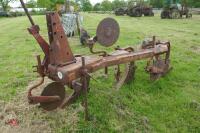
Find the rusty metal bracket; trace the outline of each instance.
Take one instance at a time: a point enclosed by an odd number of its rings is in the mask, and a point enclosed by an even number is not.
[[[85,110],[85,120],[86,120],[90,119],[88,117],[88,104],[87,97],[88,89],[87,78],[87,74],[88,72],[85,66],[86,66],[85,58],[83,57],[81,58],[82,62],[82,72],[81,70],[82,75],[81,80],[82,78],[82,89],[84,93],[83,92],[84,96],[83,103]]]

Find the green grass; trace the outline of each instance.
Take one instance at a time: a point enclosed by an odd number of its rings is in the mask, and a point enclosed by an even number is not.
[[[84,26],[90,33],[94,35],[98,24],[104,17],[113,17],[119,22],[121,30],[120,38],[116,45],[123,47],[130,46],[136,46],[146,37],[150,37],[155,35],[162,40],[170,40],[172,45],[171,59],[171,63],[174,69],[165,77],[155,82],[150,82],[148,74],[144,73],[145,61],[141,61],[137,62],[136,80],[129,85],[124,85],[118,92],[111,88],[111,84],[106,79],[98,78],[99,82],[91,81],[91,90],[88,97],[89,101],[89,110],[92,120],[86,123],[83,118],[83,112],[79,112],[79,120],[76,127],[77,130],[83,132],[170,132],[200,132],[200,16],[195,16],[191,19],[165,20],[161,20],[158,16],[154,17],[150,17],[132,18],[127,16],[117,17],[110,15],[90,14],[84,13]],[[25,90],[29,82],[35,80],[37,75],[32,72],[32,66],[36,64],[35,55],[42,53],[37,43],[28,33],[26,28],[30,25],[26,17],[18,17],[16,18],[0,18],[0,66],[0,100],[9,101],[15,96],[17,92],[21,92]],[[69,39],[70,45],[75,53],[80,54],[89,54],[88,48],[81,46],[77,37]],[[42,34],[47,38],[47,31],[46,27],[45,16],[34,16],[34,20],[40,25]],[[67,132],[69,127],[59,126],[55,130],[61,132]],[[106,49],[102,47],[97,46],[98,49]],[[75,108],[78,106],[78,102],[73,107]],[[112,47],[107,50],[111,51]]]

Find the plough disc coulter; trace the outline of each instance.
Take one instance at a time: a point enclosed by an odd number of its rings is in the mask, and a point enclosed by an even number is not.
[[[107,18],[101,21],[97,29],[97,35],[91,38],[85,38],[84,42],[87,44],[91,52],[99,55],[93,56],[88,56],[74,55],[71,49],[66,36],[65,36],[63,28],[60,21],[59,16],[56,12],[51,12],[46,14],[47,26],[48,30],[49,42],[45,41],[39,32],[39,26],[34,23],[25,6],[23,0],[20,0],[30,21],[32,25],[28,30],[33,36],[37,41],[43,51],[45,56],[42,62],[39,55],[37,58],[38,65],[36,67],[38,72],[41,77],[41,82],[35,85],[29,89],[28,95],[29,103],[32,104],[40,104],[42,108],[49,111],[58,108],[63,108],[69,105],[75,101],[80,95],[84,96],[83,100],[83,104],[85,108],[85,119],[88,119],[87,100],[87,94],[89,91],[88,89],[90,80],[94,78],[90,74],[102,69],[104,70],[106,75],[108,74],[110,69],[113,68],[113,75],[115,80],[114,85],[115,88],[119,89],[124,83],[128,83],[133,80],[136,68],[135,63],[138,60],[149,59],[147,63],[146,70],[149,73],[152,80],[156,80],[161,77],[165,75],[170,69],[170,43],[166,41],[167,42],[158,41],[154,36],[152,40],[145,42],[139,50],[135,51],[133,47],[123,48],[117,47],[114,52],[110,54],[105,51],[94,51],[95,42],[99,42],[103,46],[108,47],[114,44],[117,40],[119,36],[120,31],[119,24],[115,20],[111,18]],[[47,77],[53,81],[55,81],[45,87],[41,95],[42,96],[34,96],[31,91],[35,89],[39,86],[44,82],[44,77]],[[71,93],[66,93],[65,85],[71,89]]]

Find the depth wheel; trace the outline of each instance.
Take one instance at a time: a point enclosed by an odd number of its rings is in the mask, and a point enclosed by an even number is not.
[[[47,111],[51,111],[57,109],[61,104],[65,97],[65,89],[64,85],[60,84],[62,83],[56,82],[52,82],[54,83],[51,83],[46,86],[41,94],[41,96],[59,96],[61,100],[53,102],[40,103],[40,107]]]

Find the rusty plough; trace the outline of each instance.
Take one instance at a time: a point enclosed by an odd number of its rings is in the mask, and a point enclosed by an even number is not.
[[[166,42],[158,41],[154,36],[152,40],[144,42],[140,50],[135,51],[133,47],[123,48],[117,47],[114,52],[110,54],[104,51],[94,51],[94,47],[96,42],[106,47],[113,45],[117,40],[119,36],[120,31],[118,23],[112,18],[107,18],[101,21],[97,29],[96,36],[89,38],[85,39],[89,47],[91,52],[99,55],[93,56],[88,56],[74,55],[72,52],[67,39],[64,32],[60,21],[59,16],[56,12],[50,12],[46,14],[47,26],[48,30],[49,42],[48,42],[40,35],[39,30],[40,32],[39,26],[35,24],[28,12],[24,4],[23,0],[20,0],[30,21],[32,25],[28,30],[29,32],[37,41],[44,53],[44,58],[41,62],[40,56],[37,56],[37,60],[38,64],[36,67],[38,72],[41,77],[41,82],[29,89],[28,98],[30,104],[40,104],[41,107],[46,110],[49,111],[59,108],[63,108],[69,105],[75,101],[79,96],[83,94],[83,104],[85,108],[85,119],[88,119],[87,102],[87,96],[89,84],[91,78],[90,74],[95,72],[101,69],[104,69],[106,75],[108,72],[108,68],[115,68],[114,74],[115,80],[115,86],[118,90],[124,83],[127,83],[133,80],[135,71],[136,70],[135,61],[139,60],[148,59],[146,70],[150,75],[151,80],[155,80],[166,74],[171,69],[170,64],[170,44],[167,40]],[[45,87],[40,96],[34,96],[31,91],[35,89],[39,86],[44,82],[44,77],[47,77],[53,81]],[[68,86],[73,91],[71,95],[66,93],[65,86]]]

